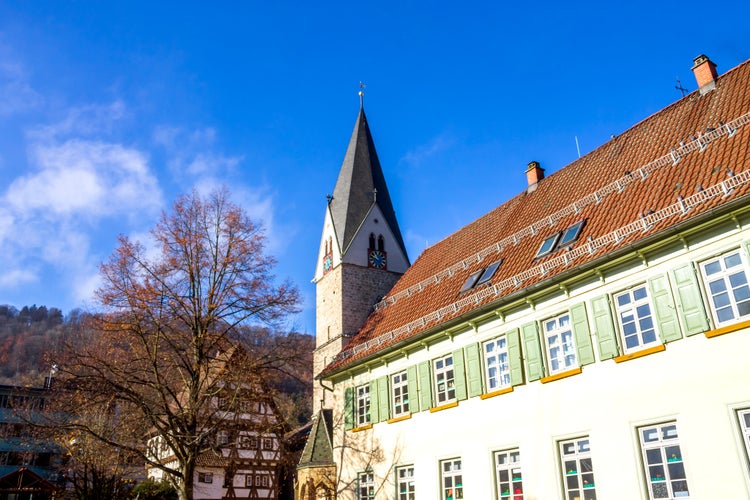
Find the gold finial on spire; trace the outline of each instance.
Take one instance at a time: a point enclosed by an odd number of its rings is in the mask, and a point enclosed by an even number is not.
[[[360,107],[363,108],[364,89],[366,88],[366,84],[365,84],[361,81],[360,80],[359,87],[360,89],[358,95],[359,93],[360,101]]]

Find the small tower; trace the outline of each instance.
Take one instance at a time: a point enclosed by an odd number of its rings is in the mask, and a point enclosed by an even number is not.
[[[382,170],[377,155],[363,107],[361,107],[332,195],[327,198],[324,223],[314,280],[316,284],[316,347],[313,371],[315,377],[342,350],[349,338],[361,328],[377,301],[388,292],[410,264]],[[323,389],[317,383],[314,388],[314,408],[327,407]]]

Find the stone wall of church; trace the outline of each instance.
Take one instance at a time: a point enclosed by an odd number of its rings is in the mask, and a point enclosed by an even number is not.
[[[359,330],[373,310],[374,304],[391,289],[401,275],[387,271],[347,264],[341,264],[333,269],[317,282],[316,295],[316,350],[314,354],[313,375],[317,375],[345,346],[349,338]],[[317,409],[323,397],[322,389],[317,382],[314,387],[314,404]]]

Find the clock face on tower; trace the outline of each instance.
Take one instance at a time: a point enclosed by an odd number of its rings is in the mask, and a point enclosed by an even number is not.
[[[332,266],[332,256],[330,255],[325,255],[323,259],[323,267],[324,273],[326,273],[331,270]]]
[[[380,250],[369,250],[368,257],[368,266],[372,268],[381,269],[386,269],[387,261],[385,252]]]

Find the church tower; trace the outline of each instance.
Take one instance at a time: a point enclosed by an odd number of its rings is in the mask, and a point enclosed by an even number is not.
[[[328,196],[321,240],[314,280],[316,284],[316,346],[313,371],[315,376],[346,346],[348,339],[360,329],[371,312],[376,302],[388,292],[410,264],[382,170],[377,155],[364,110],[361,106],[333,193]],[[324,390],[316,384],[314,390],[314,406],[328,407],[330,401],[324,401]]]

